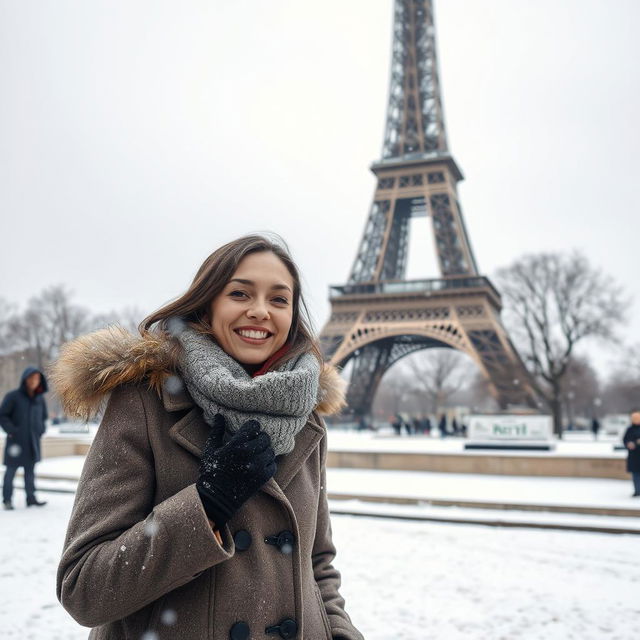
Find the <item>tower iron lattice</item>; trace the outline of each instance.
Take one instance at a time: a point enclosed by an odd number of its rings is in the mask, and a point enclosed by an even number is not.
[[[372,205],[347,284],[330,287],[331,315],[320,336],[324,357],[339,367],[354,361],[347,398],[350,411],[360,415],[369,413],[377,388],[385,372],[398,360],[419,350],[443,346],[463,351],[473,359],[489,382],[489,388],[502,408],[515,406],[536,408],[536,399],[528,374],[500,319],[501,297],[489,279],[479,274],[459,204],[457,183],[464,178],[448,149],[440,87],[432,0],[395,0],[390,85],[382,158],[370,167],[377,180]],[[411,217],[431,216],[435,251],[441,277],[434,279],[406,280],[406,271]]]

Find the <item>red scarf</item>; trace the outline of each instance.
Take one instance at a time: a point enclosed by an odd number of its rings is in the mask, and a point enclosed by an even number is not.
[[[285,343],[282,347],[268,358],[257,371],[252,374],[252,378],[262,375],[267,373],[272,364],[284,355],[289,351],[289,345]]]

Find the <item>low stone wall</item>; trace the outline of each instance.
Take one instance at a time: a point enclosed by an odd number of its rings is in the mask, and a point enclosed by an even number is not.
[[[45,458],[80,455],[86,455],[90,447],[90,442],[85,442],[75,437],[67,437],[43,438],[41,442],[41,447],[42,457]]]
[[[425,471],[449,473],[490,474],[495,475],[528,476],[585,477],[595,478],[628,479],[630,475],[626,472],[625,459],[618,457],[579,457],[538,454],[529,456],[523,455],[492,455],[489,451],[485,454],[414,453],[362,452],[328,451],[327,467],[415,471]]]
[[[90,442],[74,436],[62,437],[48,437],[44,436],[41,441],[41,450],[42,458],[46,458],[79,455],[86,455],[90,447]],[[4,437],[0,442],[0,450],[4,457],[4,447],[6,439]]]
[[[328,451],[327,467],[391,470],[503,475],[516,476],[544,476],[628,479],[629,475],[626,471],[625,459],[621,457],[560,456],[555,454],[540,453],[529,455],[496,455],[491,452],[458,454],[446,453],[415,453]],[[86,455],[90,446],[90,440],[81,436],[43,437],[42,442],[42,458],[79,455]]]

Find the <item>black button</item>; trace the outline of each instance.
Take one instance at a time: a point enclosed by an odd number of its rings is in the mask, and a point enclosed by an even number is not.
[[[278,634],[282,638],[286,640],[288,639],[295,638],[297,634],[297,625],[296,621],[290,618],[284,618],[279,624],[270,626],[265,629],[265,633],[270,634]]]
[[[280,635],[284,640],[288,639],[295,638],[297,634],[297,622],[293,619],[288,618],[280,621]]]
[[[294,540],[294,536],[292,532],[286,530],[281,532],[278,536],[278,546],[281,552],[287,554],[291,553],[293,549]]]
[[[231,627],[229,635],[230,640],[249,640],[250,634],[250,629],[247,623],[243,622],[237,622]]]
[[[269,536],[265,538],[265,543],[277,546],[282,553],[287,554],[292,553],[295,541],[295,537],[291,531],[285,530],[274,536]]]
[[[252,537],[250,533],[245,530],[238,530],[234,535],[234,539],[235,547],[237,551],[244,551],[248,549],[251,545],[252,541]]]

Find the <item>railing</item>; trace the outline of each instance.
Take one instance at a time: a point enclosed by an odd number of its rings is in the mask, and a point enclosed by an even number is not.
[[[499,299],[499,294],[489,279],[483,276],[457,276],[445,278],[418,280],[386,281],[363,283],[354,283],[342,285],[330,285],[330,298],[352,295],[400,294],[413,293],[428,293],[459,289],[480,288],[489,288],[494,295]]]

